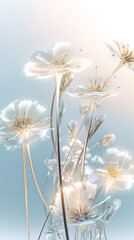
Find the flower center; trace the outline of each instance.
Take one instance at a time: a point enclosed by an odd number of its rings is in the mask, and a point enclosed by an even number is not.
[[[20,131],[26,129],[30,126],[32,125],[32,118],[30,117],[22,116],[20,117],[16,117],[16,119],[13,123],[12,126],[12,130],[15,131]]]
[[[107,175],[108,179],[112,180],[110,179],[116,179],[120,177],[120,170],[116,167],[118,166],[108,166],[105,168],[107,172]]]
[[[105,90],[107,86],[109,81],[108,79],[102,80],[101,77],[99,77],[98,78],[97,73],[96,71],[95,73],[95,80],[93,80],[89,78],[90,84],[88,88],[87,89],[87,93],[90,92],[100,92],[100,93],[105,91]],[[97,66],[96,66],[95,70],[97,71]]]
[[[92,218],[92,209],[91,207],[81,206],[76,208],[70,209],[69,210],[69,217],[70,221],[75,222],[73,223],[77,223],[88,220],[88,219]]]
[[[69,61],[68,57],[69,56],[65,55],[61,57],[53,57],[52,62],[52,64],[60,66],[61,65],[65,66]]]
[[[124,49],[121,55],[121,59],[122,59],[124,63],[131,62],[129,63],[134,62],[133,51],[129,51],[128,47],[127,49]]]

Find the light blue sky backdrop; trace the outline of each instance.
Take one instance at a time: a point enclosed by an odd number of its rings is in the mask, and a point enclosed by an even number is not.
[[[109,1],[103,0],[101,1],[93,0],[17,0],[0,0],[0,108],[1,110],[11,102],[17,99],[30,99],[37,100],[47,108],[46,116],[50,114],[50,104],[54,87],[54,79],[43,81],[39,81],[28,79],[22,71],[27,60],[35,50],[48,50],[55,42],[62,41],[67,41],[75,48],[82,49],[87,52],[87,56],[93,60],[93,66],[98,65],[98,72],[103,77],[107,77],[116,66],[118,61],[113,59],[104,43],[112,43],[112,39],[119,40],[128,40],[134,46],[133,11],[134,4],[132,0],[124,1],[117,0]],[[0,152],[0,239],[5,240],[23,240],[27,238],[26,230],[25,209],[23,177],[22,153],[21,149],[11,152],[7,151],[1,144]],[[134,73],[127,68],[123,68],[118,73],[116,78],[111,84],[111,89],[115,86],[120,86],[121,91],[120,95],[114,98],[107,99],[101,107],[99,111],[106,114],[106,119],[104,124],[95,136],[96,140],[103,136],[105,133],[112,132],[116,134],[117,140],[114,146],[127,150],[134,156]],[[116,193],[113,197],[122,199],[122,206],[120,210],[112,220],[108,227],[108,240],[119,240],[134,239],[134,209],[133,205],[134,199],[134,189],[121,193]],[[27,165],[28,191],[31,239],[36,240],[44,220],[44,209],[37,192],[30,171],[29,165]],[[33,145],[31,149],[32,153],[33,163],[38,181],[42,191],[47,171],[43,161],[46,157],[50,157],[52,146],[50,139],[47,139],[47,141]],[[62,130],[67,138],[67,122],[71,119],[80,119],[79,112],[74,110],[78,106],[78,102],[65,96],[67,108],[62,126]],[[75,76],[75,81],[78,79],[86,79],[90,76],[93,76],[93,68]],[[49,199],[49,191],[46,198]]]

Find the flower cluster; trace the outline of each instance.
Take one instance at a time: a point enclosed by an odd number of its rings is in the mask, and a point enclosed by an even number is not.
[[[116,56],[120,60],[119,64],[111,74],[107,77],[100,78],[97,73],[97,67],[95,67],[95,77],[89,77],[86,81],[74,79],[75,74],[91,66],[91,59],[83,57],[83,51],[77,52],[72,49],[68,43],[56,43],[50,52],[46,52],[38,51],[29,59],[24,68],[24,72],[26,76],[36,79],[47,79],[51,77],[55,77],[55,89],[52,100],[50,117],[46,117],[46,109],[36,101],[26,100],[17,100],[7,106],[0,114],[0,142],[10,151],[22,146],[25,198],[27,222],[28,240],[30,240],[27,188],[26,167],[26,153],[27,153],[31,170],[35,184],[42,200],[45,205],[45,212],[47,217],[39,236],[38,240],[40,239],[45,227],[45,239],[64,239],[69,240],[69,235],[74,240],[78,239],[97,240],[107,239],[105,229],[112,216],[117,212],[121,205],[121,201],[118,198],[111,202],[109,194],[112,195],[113,191],[122,191],[130,189],[134,182],[134,166],[132,157],[128,153],[109,146],[115,142],[116,136],[112,133],[107,133],[95,143],[92,138],[104,121],[104,116],[98,115],[97,109],[104,98],[118,95],[116,90],[110,90],[110,83],[116,72],[126,65],[134,71],[134,51],[127,45],[114,41],[117,50],[107,44],[108,48],[112,51],[113,56]],[[32,143],[46,139],[50,132],[53,148],[50,156],[45,156],[45,163],[48,169],[48,173],[46,176],[44,193],[46,193],[46,187],[49,181],[49,189],[53,191],[52,196],[51,203],[48,204],[38,185],[33,168],[30,150]],[[71,96],[79,97],[80,101],[80,119],[77,121],[71,119],[68,124],[68,139],[64,138],[64,131],[61,132],[65,109],[64,92]],[[102,148],[102,152],[98,153],[97,148]],[[106,148],[106,153],[103,153],[103,148]],[[57,115],[54,117],[55,111]],[[56,118],[56,123],[53,122]],[[54,110],[56,105],[56,111]]]

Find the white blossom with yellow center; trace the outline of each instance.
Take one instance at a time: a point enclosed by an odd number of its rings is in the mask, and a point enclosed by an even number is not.
[[[88,180],[81,182],[75,182],[72,186],[68,186],[63,188],[65,202],[67,218],[69,224],[85,225],[89,223],[93,223],[97,221],[106,213],[102,211],[102,214],[98,215],[97,211],[98,211],[97,207],[102,205],[103,203],[109,199],[110,198],[108,198],[103,201],[98,203],[99,204],[94,205],[94,201],[93,201],[96,195],[97,184],[93,184]],[[60,196],[60,193],[59,191],[56,195],[54,206],[52,206],[52,210],[54,211],[56,217],[55,220],[57,223],[58,219],[57,217],[62,217],[61,204]]]
[[[37,79],[42,79],[49,78],[56,75],[57,73],[61,73],[63,74],[67,72],[80,72],[80,71],[85,69],[91,65],[91,60],[87,59],[83,59],[80,55],[76,54],[74,50],[71,49],[69,43],[65,42],[59,42],[61,43],[56,43],[53,48],[51,54],[49,51],[48,53],[42,52],[38,52],[34,54],[33,55],[30,59],[25,66],[24,71],[27,76]]]
[[[46,109],[40,105],[39,105],[37,101],[32,102],[31,100],[21,100],[23,101],[18,100],[10,104],[1,112],[0,119],[0,138],[3,143],[8,150],[17,148],[20,144],[24,143],[28,144],[37,141],[46,137],[47,132],[49,129],[49,122],[48,118],[45,118],[44,115]]]
[[[127,65],[133,72],[134,70],[134,49],[133,49],[128,45],[130,44],[120,43],[118,41],[114,41],[115,45],[116,48],[112,47],[111,45],[107,44],[108,48],[112,51],[112,54],[113,56],[118,58],[119,60],[120,58],[120,64],[119,66],[121,67]]]
[[[95,157],[91,159],[94,165],[96,164],[97,172],[97,173],[99,177],[99,183],[100,181],[102,185],[105,185],[105,190],[107,193],[110,189],[113,190],[118,190],[122,191],[130,188],[134,182],[133,164],[132,161],[131,156],[126,152],[121,152],[116,148],[108,148],[106,152],[102,157],[96,156]]]

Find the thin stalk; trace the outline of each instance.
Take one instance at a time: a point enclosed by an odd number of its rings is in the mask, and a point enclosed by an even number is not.
[[[103,184],[98,190],[92,202],[92,205],[96,199],[103,188],[104,186]]]
[[[120,61],[120,63],[118,65],[111,74],[106,80],[106,85],[109,81],[113,76],[123,65],[122,61]]]
[[[46,206],[48,209],[52,214],[53,216],[53,214],[46,201],[44,197],[41,192],[36,179],[34,171],[31,157],[29,144],[27,144],[27,149],[29,161],[30,166],[32,174],[36,187],[43,202]]]
[[[63,171],[67,162],[71,152],[74,146],[79,135],[84,124],[90,109],[91,105],[89,105],[88,109],[83,119],[79,129],[76,136],[74,141],[68,153],[63,166],[62,168],[62,172]]]
[[[54,104],[56,93],[56,88],[55,88],[52,100],[51,108],[51,112],[50,116],[51,122],[50,124],[51,128],[51,137],[53,146],[53,150],[55,154],[55,157],[57,153],[56,150],[54,138],[53,131],[53,114]],[[53,157],[53,152],[52,155]]]
[[[101,235],[102,237],[102,224],[101,226],[100,233],[99,240],[102,240]]]
[[[44,197],[46,193],[46,187],[49,176],[49,174],[48,174],[45,181],[44,188]],[[44,205],[45,216],[46,215],[47,217],[46,205]]]
[[[27,225],[28,239],[29,240],[30,240],[30,236],[29,223],[29,219],[28,208],[28,204],[27,189],[27,184],[26,169],[26,161],[25,150],[25,146],[26,145],[22,144],[23,159],[23,165],[24,179],[24,183],[25,197],[26,212]]]
[[[50,211],[44,223],[38,238],[38,240],[40,240],[41,236],[46,225],[51,214]]]
[[[72,179],[72,185],[73,185],[75,177],[79,163],[81,159],[83,152],[84,148],[83,148],[80,154],[75,167]]]
[[[54,174],[53,179],[53,200],[55,195],[56,189],[56,176]]]
[[[76,227],[75,229],[74,240],[79,240],[78,232],[78,228]]]
[[[88,151],[89,152],[93,149],[98,146],[98,142],[92,146]]]
[[[40,240],[41,236],[46,225],[48,221],[50,216],[51,216],[51,215],[50,211],[43,225],[39,235],[38,240]],[[53,201],[52,203],[52,207],[53,206],[55,202],[56,198],[56,193]],[[58,185],[58,184],[57,183],[57,185]],[[56,191],[57,193],[57,190]]]
[[[91,113],[91,117],[89,123],[86,137],[84,147],[82,161],[81,176],[81,181],[83,181],[84,170],[85,158],[87,145],[89,137],[89,134],[91,129],[93,117],[96,104],[95,103],[94,101],[92,108],[94,108],[90,110],[93,111]]]
[[[56,98],[56,125],[57,141],[57,155],[56,155],[58,163],[59,175],[60,192],[61,194],[62,211],[63,215],[64,225],[66,237],[66,240],[69,240],[69,237],[68,230],[66,217],[65,206],[63,192],[63,185],[62,180],[61,167],[60,150],[59,132],[59,107],[60,91],[60,86],[62,75],[62,73],[57,73],[56,76],[57,79],[56,80],[57,91]]]
[[[101,240],[102,232],[102,228],[103,228],[105,240],[107,240],[105,230],[106,229],[102,227],[104,227],[103,223],[103,219],[104,215],[101,220],[101,224],[100,235],[99,240]],[[104,207],[103,205],[103,209],[104,211]]]
[[[73,184],[76,172],[81,159],[84,149],[84,147],[83,147],[80,154],[75,167],[73,175],[72,184]],[[98,128],[97,128],[93,134],[89,134],[88,141],[89,141]],[[95,144],[94,146],[89,149],[89,152],[97,145]]]
[[[105,228],[103,221],[102,220],[102,225],[104,234],[105,240],[107,240],[107,238]]]

